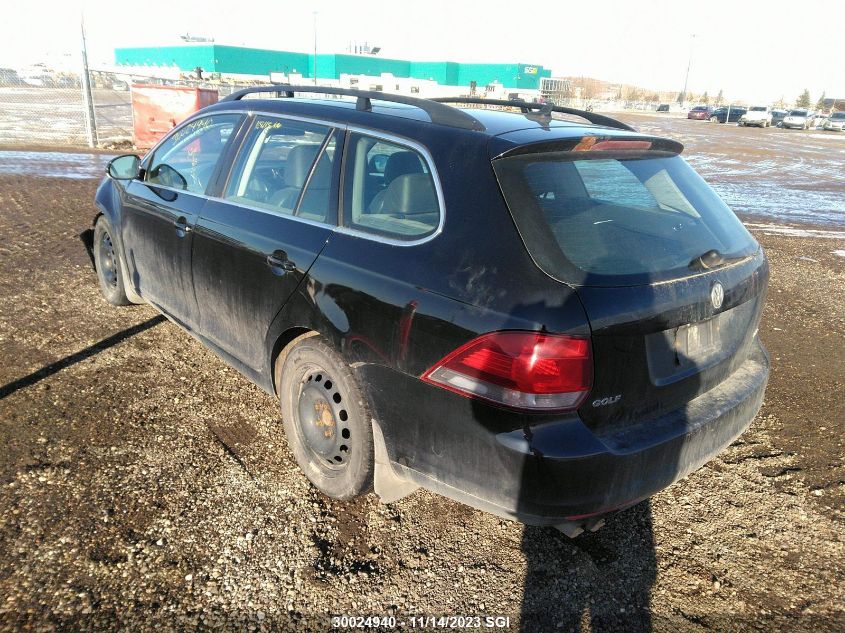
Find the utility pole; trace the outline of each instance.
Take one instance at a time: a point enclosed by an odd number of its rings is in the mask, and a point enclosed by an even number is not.
[[[82,79],[81,84],[82,88],[87,139],[89,147],[96,147],[98,143],[95,114],[90,78],[87,55],[86,37],[84,23],[84,15],[82,15],[80,24],[81,28]]]
[[[693,50],[695,34],[691,35],[690,51],[688,61],[688,65],[685,78],[684,87],[681,96],[681,107],[683,108],[685,105],[687,93],[689,73],[690,71],[692,55],[693,55]]]
[[[313,11],[313,16],[314,43],[314,75],[313,82],[316,87],[317,83],[317,11]]]

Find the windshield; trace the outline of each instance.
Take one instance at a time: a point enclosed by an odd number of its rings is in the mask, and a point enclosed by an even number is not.
[[[803,110],[794,110],[790,111],[789,116],[793,116],[802,117],[807,115],[807,111]]]
[[[692,111],[706,111],[707,109],[707,108],[703,106],[700,106],[692,108]]]
[[[751,106],[750,111],[755,112],[764,112],[766,111],[766,107],[752,107]]]
[[[839,120],[845,119],[845,112],[838,112],[833,114],[832,114],[830,118],[832,119]]]
[[[567,282],[584,285],[631,285],[688,275],[701,255],[714,251],[723,263],[753,254],[758,245],[735,215],[705,182],[678,156],[662,152],[645,152],[636,157],[608,157],[606,152],[597,152],[594,158],[573,151],[523,155],[495,160],[494,165],[504,195],[528,249],[539,266],[552,276]]]

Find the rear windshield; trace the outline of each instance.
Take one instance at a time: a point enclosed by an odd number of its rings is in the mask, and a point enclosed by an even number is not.
[[[766,107],[752,107],[751,106],[750,111],[758,112],[762,112],[766,111]]]
[[[832,114],[830,118],[836,120],[845,119],[845,112],[839,112]]]
[[[539,266],[552,276],[567,282],[585,285],[629,285],[679,277],[701,270],[702,256],[708,266],[723,265],[755,253],[758,245],[735,215],[705,182],[677,155],[652,151],[616,158],[607,156],[608,152],[596,152],[596,157],[582,157],[586,152],[554,152],[506,157],[493,163],[506,200],[528,249]]]
[[[803,110],[794,110],[790,111],[789,116],[805,116],[807,115],[807,111]]]

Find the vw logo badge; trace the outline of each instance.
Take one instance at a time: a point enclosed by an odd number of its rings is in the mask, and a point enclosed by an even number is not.
[[[715,282],[711,289],[710,296],[712,305],[714,309],[718,309],[722,306],[724,299],[724,288],[720,282]]]

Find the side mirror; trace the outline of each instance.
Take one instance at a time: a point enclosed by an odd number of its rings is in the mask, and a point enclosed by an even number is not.
[[[154,168],[149,175],[148,184],[167,186],[176,189],[187,190],[187,180],[181,173],[166,163],[162,163]]]
[[[112,178],[120,180],[130,180],[138,177],[141,160],[139,156],[133,154],[119,156],[113,159],[108,163],[107,170],[108,175]]]

